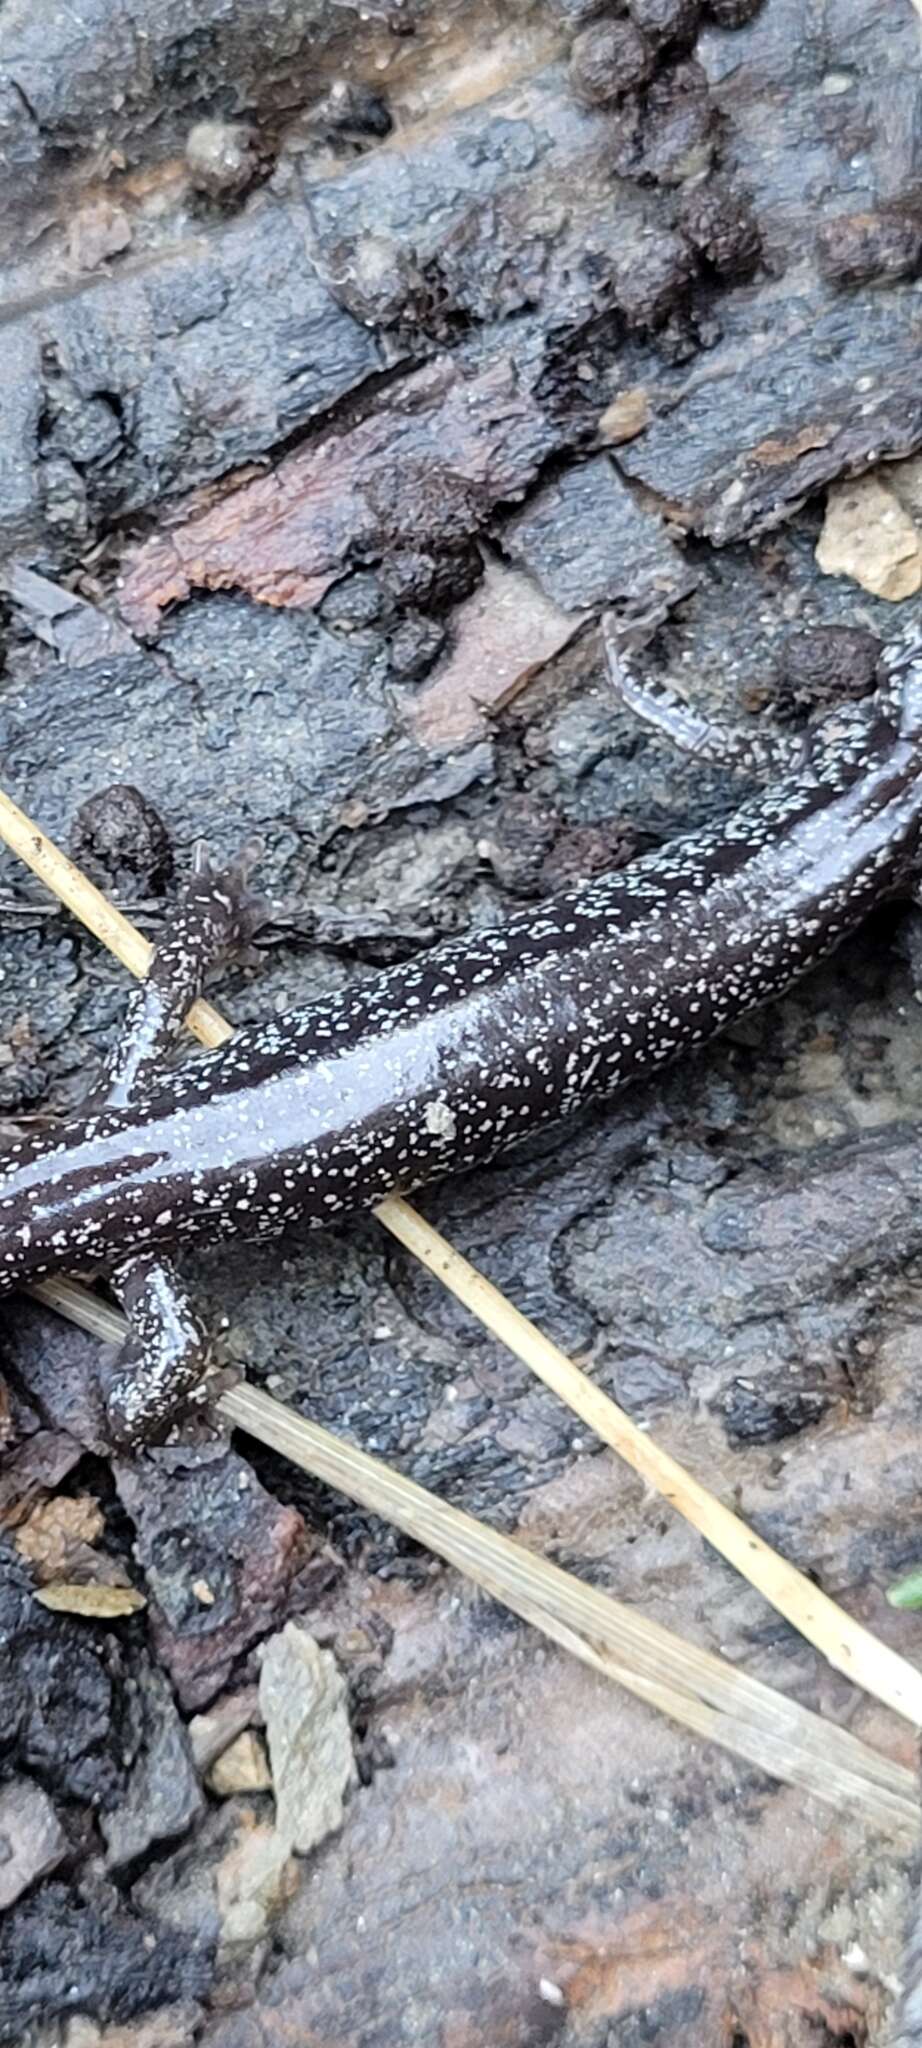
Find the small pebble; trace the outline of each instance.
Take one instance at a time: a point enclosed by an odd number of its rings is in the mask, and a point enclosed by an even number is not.
[[[641,386],[633,386],[618,394],[605,409],[598,422],[598,438],[603,444],[611,446],[622,445],[632,440],[646,428],[652,416],[647,391]]]
[[[653,51],[640,29],[629,19],[594,24],[575,39],[570,58],[570,81],[576,96],[588,105],[608,106],[646,82],[653,70]]]
[[[895,603],[915,595],[922,587],[922,534],[891,488],[884,472],[836,481],[829,487],[822,530],[815,551],[815,559],[824,574],[848,577],[869,593]]]
[[[817,232],[816,247],[820,269],[828,282],[842,289],[870,284],[887,285],[917,276],[922,268],[922,208],[894,205],[890,207],[838,215],[822,223]]]
[[[127,783],[112,784],[87,799],[75,814],[70,847],[76,863],[86,868],[93,879],[109,887],[149,895],[162,894],[173,873],[173,855],[170,837],[160,814],[138,789]]]
[[[253,183],[260,170],[259,149],[254,131],[246,125],[205,119],[189,131],[185,149],[186,162],[192,184],[196,189],[213,198],[227,199],[239,196]]]
[[[629,11],[632,19],[657,52],[668,49],[685,50],[693,46],[698,30],[700,15],[700,0],[629,0]]]
[[[220,1797],[228,1797],[238,1794],[272,1790],[272,1778],[264,1741],[254,1730],[248,1729],[240,1733],[214,1762],[207,1774],[206,1782],[210,1790]]]
[[[686,304],[694,277],[694,263],[687,245],[680,236],[666,230],[659,233],[652,233],[628,253],[618,268],[615,287],[615,301],[631,333],[647,334],[659,328],[671,314]]]
[[[758,264],[761,254],[761,237],[757,220],[750,199],[724,179],[714,178],[692,188],[683,197],[680,208],[680,221],[683,232],[704,262],[719,276],[725,278],[742,278],[750,276]]]

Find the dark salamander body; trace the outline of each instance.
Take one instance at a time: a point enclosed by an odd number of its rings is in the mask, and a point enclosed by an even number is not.
[[[915,891],[922,829],[922,667],[916,662],[879,698],[832,717],[813,732],[800,765],[722,823],[516,916],[274,1022],[240,1030],[227,1046],[157,1078],[136,1101],[68,1121],[49,1137],[12,1146],[0,1177],[0,1288],[58,1270],[105,1267],[132,1254],[200,1238],[259,1237],[292,1221],[326,1225],[391,1193],[490,1159],[523,1135],[658,1068],[781,991],[824,956],[882,899]]]

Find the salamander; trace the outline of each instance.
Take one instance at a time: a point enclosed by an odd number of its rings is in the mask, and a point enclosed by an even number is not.
[[[833,713],[773,756],[769,783],[729,816],[611,872],[294,1011],[239,1030],[227,1045],[166,1070],[160,1062],[209,961],[236,930],[235,891],[211,877],[192,886],[174,931],[157,953],[98,1100],[48,1134],[12,1144],[0,1175],[0,1290],[74,1267],[111,1273],[140,1333],[107,1394],[113,1434],[160,1433],[201,1374],[201,1343],[166,1263],[172,1250],[193,1239],[263,1238],[291,1225],[322,1226],[443,1175],[490,1161],[524,1135],[661,1068],[786,988],[826,956],[882,899],[914,895],[922,868],[922,659],[917,651],[892,673],[875,697]],[[642,688],[608,644],[621,699],[698,754],[725,752],[728,742],[663,693]]]

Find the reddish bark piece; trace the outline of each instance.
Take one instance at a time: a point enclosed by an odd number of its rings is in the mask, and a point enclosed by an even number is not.
[[[191,512],[172,531],[142,545],[128,561],[120,595],[121,616],[137,631],[155,633],[162,609],[198,588],[242,590],[260,603],[312,607],[349,563],[376,559],[422,539],[430,549],[468,537],[496,502],[521,495],[552,446],[552,430],[508,359],[500,359],[475,377],[464,376],[448,358],[441,358],[407,377],[375,412],[342,434],[327,434],[290,454],[272,471]]]
[[[762,1956],[747,1958],[749,1981],[739,1997],[732,2000],[732,2017],[728,2016],[728,2036],[741,2030],[752,2048],[798,2048],[817,2039],[841,2042],[879,2039],[884,1997],[880,1983],[857,1977],[840,1954],[827,1945],[815,1956],[787,1968],[772,1969]]]
[[[486,719],[504,708],[542,665],[553,658],[571,639],[581,624],[580,617],[563,611],[527,577],[515,571],[489,565],[482,585],[455,614],[452,652],[417,697],[412,712],[412,728],[416,737],[433,751],[464,742],[483,730]]]

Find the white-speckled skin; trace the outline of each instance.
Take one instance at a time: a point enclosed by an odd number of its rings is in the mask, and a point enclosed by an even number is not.
[[[651,1072],[782,990],[835,947],[877,901],[913,890],[922,857],[922,667],[917,662],[881,700],[836,715],[815,731],[805,763],[723,823],[513,917],[507,924],[440,945],[423,957],[277,1021],[239,1031],[228,1046],[164,1075],[141,1099],[73,1119],[50,1136],[11,1147],[0,1181],[0,1289],[57,1270],[112,1266],[120,1257],[181,1242],[272,1234],[294,1219],[321,1226],[398,1190],[491,1158],[526,1133]]]

